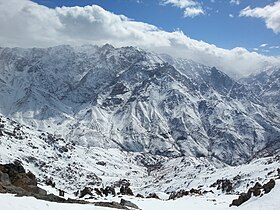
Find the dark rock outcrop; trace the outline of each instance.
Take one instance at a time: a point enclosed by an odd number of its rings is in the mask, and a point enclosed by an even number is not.
[[[14,194],[17,196],[32,196],[38,199],[43,200],[54,202],[67,203],[89,203],[89,202],[71,199],[65,199],[60,197],[53,194],[49,194],[44,190],[37,186],[37,183],[36,178],[34,174],[30,172],[25,173],[27,172],[25,170],[19,161],[15,161],[14,163],[6,164],[0,164],[0,193],[9,193]],[[60,190],[60,194],[63,192],[64,195],[64,190]]]
[[[94,195],[92,193],[92,189],[89,187],[85,187],[81,192],[80,190],[80,194],[79,198],[82,198],[87,195],[92,195],[90,196]]]
[[[265,193],[268,193],[274,188],[275,184],[275,180],[271,179],[268,183],[264,184],[263,187]]]
[[[0,182],[1,188],[3,193],[10,193],[19,195],[24,196],[32,195],[43,196],[47,195],[46,191],[38,187],[35,175],[30,172],[25,173],[25,170],[18,160],[13,163],[1,165],[3,164],[0,164]]]
[[[106,207],[118,209],[123,209],[127,210],[130,209],[125,206],[119,203],[115,202],[95,202],[94,205],[97,206]]]
[[[128,195],[133,196],[134,195],[131,189],[127,186],[123,185],[124,186],[121,186],[120,190],[120,194],[124,195]]]
[[[228,193],[232,191],[233,189],[233,185],[231,181],[227,179],[220,179],[218,180],[209,187],[216,187],[218,191],[219,190],[223,190],[221,191],[224,192]]]
[[[156,193],[151,193],[145,198],[151,198],[160,199]]]
[[[252,192],[254,196],[259,196],[261,193],[262,185],[258,182],[253,186],[255,187],[250,188],[247,193],[248,194],[251,196]]]
[[[136,197],[140,198],[144,198],[144,196],[138,193],[136,196]]]
[[[241,193],[238,198],[239,199],[235,199],[231,202],[233,203],[229,205],[231,206],[239,206],[250,199],[251,196],[247,194],[249,193]]]
[[[139,209],[139,207],[135,204],[130,201],[123,199],[121,199],[120,204],[124,206],[130,207],[135,209]]]
[[[184,196],[186,196],[190,194],[190,192],[185,190],[181,190],[177,192],[172,192],[169,197],[169,200],[173,199],[174,200],[178,198],[180,198]]]
[[[241,193],[237,199],[234,199],[230,205],[231,206],[239,206],[250,199],[253,193],[253,196],[261,196],[263,191],[263,193],[269,193],[275,185],[275,180],[271,179],[271,180],[263,185],[262,185],[258,182],[254,185],[255,186],[251,188],[246,192],[248,193]]]

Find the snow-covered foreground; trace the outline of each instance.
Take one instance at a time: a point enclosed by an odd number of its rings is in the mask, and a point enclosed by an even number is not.
[[[140,209],[147,210],[172,210],[170,209],[181,210],[189,209],[194,210],[228,210],[226,209],[235,210],[279,210],[280,208],[279,196],[280,190],[280,180],[276,180],[276,185],[274,189],[268,194],[256,198],[252,197],[249,201],[238,207],[229,207],[229,205],[233,199],[238,197],[235,195],[221,195],[217,196],[213,195],[201,196],[189,196],[185,197],[175,200],[165,201],[154,199],[141,199],[129,197],[125,197],[125,199],[129,200],[138,205]],[[110,208],[98,207],[90,204],[86,205],[78,204],[64,204],[49,202],[38,200],[34,198],[28,197],[15,197],[9,194],[0,194],[1,209],[6,210],[13,210],[17,209],[26,210],[51,210],[55,209],[64,210],[107,210]],[[114,198],[113,201],[119,201],[121,198]]]

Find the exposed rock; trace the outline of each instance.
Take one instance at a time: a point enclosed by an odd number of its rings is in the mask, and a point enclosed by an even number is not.
[[[258,182],[253,186],[255,187],[250,188],[247,193],[248,194],[250,194],[251,196],[252,192],[254,196],[259,196],[261,193],[262,185]]]
[[[65,191],[64,191],[60,189],[59,190],[59,196],[60,196],[64,197]]]
[[[250,197],[252,196],[248,195],[248,193],[241,193],[239,197],[238,198],[238,199],[233,200],[231,205],[230,203],[230,206],[239,206],[250,199]]]
[[[264,184],[263,187],[265,193],[268,193],[274,188],[275,184],[275,180],[271,179],[268,183]]]
[[[135,204],[130,201],[123,199],[121,199],[120,204],[122,205],[136,209],[139,209],[139,207]]]
[[[136,196],[136,197],[140,198],[144,198],[144,196],[138,193]]]
[[[52,178],[48,178],[47,180],[46,178],[45,184],[49,186],[52,186],[54,188],[55,187],[55,183]]]
[[[100,190],[105,196],[109,196],[107,195],[112,194],[114,197],[116,194],[115,189],[112,187],[108,186],[104,189],[102,188],[100,188]]]
[[[151,193],[145,198],[151,198],[160,199],[156,193]]]
[[[181,197],[189,195],[189,191],[181,190],[177,192],[172,192],[169,197],[169,200],[172,199],[174,200],[178,198],[182,198]]]
[[[94,188],[95,193],[99,196],[103,196],[102,192],[100,192],[102,191],[97,188]]]
[[[0,171],[0,182],[4,185],[10,185],[11,183],[9,176],[7,173],[4,173]]]
[[[121,209],[125,209],[127,210],[130,209],[125,206],[119,203],[115,202],[95,202],[94,204],[95,206],[99,206],[112,208]]]
[[[89,187],[85,187],[80,193],[79,199],[80,198],[82,198],[86,195],[92,195],[90,196],[94,195],[92,193],[92,189]]]
[[[18,160],[13,163],[4,165],[0,164],[0,173],[2,189],[1,191],[20,195],[27,195],[34,194],[43,195],[47,195],[46,191],[38,187],[35,175],[30,172],[26,173],[25,170]]]
[[[255,187],[250,188],[247,193],[241,193],[238,199],[233,200],[231,205],[229,206],[238,206],[242,204],[251,198],[252,194],[255,196],[260,196],[262,192],[263,189],[264,193],[268,193],[270,192],[273,187],[274,189],[275,184],[275,180],[272,179],[267,183],[262,186],[258,181],[254,186]]]
[[[125,187],[129,187],[130,185],[130,184],[129,180],[125,179],[120,179],[120,180],[114,183],[114,187],[120,187],[124,186]]]
[[[120,194],[124,195],[128,195],[133,196],[134,195],[131,189],[127,186],[122,186],[120,189]]]
[[[192,188],[190,191],[190,194],[202,195],[202,193],[200,189],[196,189]]]
[[[66,200],[60,197],[53,194],[49,194],[43,189],[37,186],[36,178],[34,174],[30,172],[26,173],[24,167],[17,161],[10,164],[3,164],[5,165],[0,164],[0,193],[9,193],[14,194],[17,196],[32,196],[38,199],[54,202],[67,203],[89,203],[89,202],[71,199]],[[64,191],[59,189],[59,195],[62,196],[64,195]]]
[[[106,166],[106,162],[102,161],[98,161],[100,162],[96,162],[97,165]]]
[[[226,192],[228,193],[232,191],[233,189],[233,185],[231,181],[227,179],[220,179],[218,180],[209,187],[217,187],[217,190],[222,190],[222,192]]]

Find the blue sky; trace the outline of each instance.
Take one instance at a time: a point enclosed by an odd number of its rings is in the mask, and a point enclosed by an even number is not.
[[[171,32],[177,30],[181,30],[188,36],[197,40],[202,40],[210,44],[213,44],[221,48],[230,49],[237,47],[243,47],[251,51],[255,51],[262,54],[269,55],[280,55],[280,33],[276,33],[271,29],[267,28],[264,20],[258,18],[239,16],[241,10],[249,6],[252,8],[263,7],[278,1],[272,0],[240,0],[240,4],[230,3],[230,0],[214,0],[216,1],[207,0],[198,2],[200,7],[205,13],[194,17],[184,17],[184,8],[179,8],[171,4],[165,4],[160,0],[33,0],[33,1],[51,8],[66,6],[75,6],[98,5],[106,10],[119,15],[121,14],[136,21],[140,21],[154,25],[163,30]]]

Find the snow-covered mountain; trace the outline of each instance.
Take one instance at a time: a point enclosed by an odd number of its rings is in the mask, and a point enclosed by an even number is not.
[[[280,107],[280,67],[273,67],[275,68],[270,68],[259,73],[246,78],[242,79],[243,82],[247,83],[255,94],[260,96],[261,99],[267,104],[276,107],[279,111]]]
[[[232,187],[228,193],[237,194],[246,190],[257,182],[264,183],[279,176],[276,169],[280,167],[280,126],[279,99],[279,67],[238,81],[215,68],[196,63],[190,60],[176,58],[166,55],[159,55],[133,47],[115,48],[111,45],[97,46],[86,45],[81,47],[61,46],[42,49],[0,48],[0,161],[6,163],[19,159],[27,169],[32,171],[43,185],[46,180],[51,180],[56,184],[56,188],[72,193],[85,187],[117,186],[121,179],[126,179],[130,182],[133,192],[147,195],[154,192],[174,193],[184,189],[195,189],[213,191],[213,197],[223,192],[214,184],[223,180]]]
[[[170,56],[153,54],[134,47],[117,48],[107,45],[100,47],[91,45],[79,47],[61,46],[43,49],[0,48],[0,95],[4,100],[0,100],[0,112],[4,115],[12,118],[18,122],[29,126],[37,130],[41,130],[62,136],[66,142],[89,147],[114,148],[124,151],[146,153],[168,157],[192,156],[197,157],[214,157],[228,164],[234,164],[243,163],[251,159],[259,152],[278,139],[280,135],[280,114],[271,110],[269,104],[263,102],[262,98],[252,88],[231,78],[215,68],[209,67],[187,60],[170,58]],[[276,74],[273,87],[279,85],[279,79]],[[266,84],[271,80],[266,79]]]

